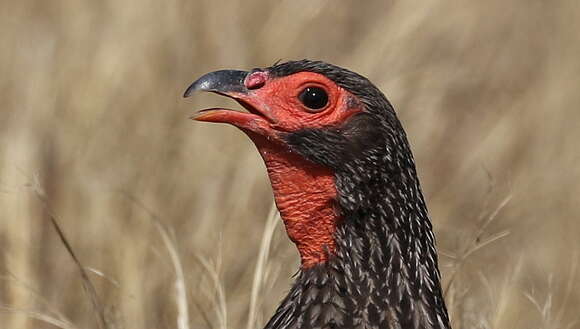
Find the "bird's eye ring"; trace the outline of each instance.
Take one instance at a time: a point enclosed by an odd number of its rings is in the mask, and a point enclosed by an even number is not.
[[[326,106],[328,102],[328,93],[322,88],[313,86],[311,87],[307,87],[299,94],[298,98],[307,109],[313,112],[317,112],[322,110]]]

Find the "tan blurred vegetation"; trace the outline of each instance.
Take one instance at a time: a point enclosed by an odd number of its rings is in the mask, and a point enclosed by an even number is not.
[[[280,59],[322,59],[354,70],[372,79],[394,103],[410,137],[440,247],[442,271],[451,314],[456,328],[579,328],[580,272],[574,270],[580,256],[580,146],[580,2],[574,1],[279,1],[71,1],[1,0],[0,13],[0,329],[54,328],[45,321],[59,319],[62,328],[97,328],[97,322],[79,272],[50,223],[49,213],[56,217],[95,286],[109,322],[118,328],[176,328],[188,305],[190,328],[246,328],[254,273],[272,197],[264,168],[251,143],[235,128],[194,123],[186,118],[196,109],[231,102],[212,95],[198,95],[184,102],[182,92],[195,77],[214,69],[264,67]],[[254,294],[257,313],[256,327],[263,325],[289,286],[298,264],[297,254],[278,224]],[[176,280],[175,255],[181,260],[184,281]],[[175,283],[186,283],[176,291]]]

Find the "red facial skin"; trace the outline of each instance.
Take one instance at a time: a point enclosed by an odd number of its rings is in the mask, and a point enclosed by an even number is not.
[[[276,202],[290,239],[296,244],[301,256],[302,267],[307,268],[327,260],[336,248],[334,233],[340,218],[336,211],[335,202],[337,193],[333,172],[328,168],[309,161],[298,154],[292,153],[281,137],[283,133],[293,132],[302,129],[339,125],[352,115],[361,111],[360,105],[352,107],[354,96],[324,76],[316,73],[302,72],[279,78],[269,78],[267,72],[254,72],[246,78],[245,83],[249,91],[245,94],[232,92],[225,95],[235,99],[252,113],[247,113],[224,109],[213,109],[200,111],[193,119],[200,121],[232,124],[246,133],[253,141],[265,162]],[[305,88],[314,86],[322,88],[328,93],[328,104],[322,109],[314,111],[302,104],[298,97]]]

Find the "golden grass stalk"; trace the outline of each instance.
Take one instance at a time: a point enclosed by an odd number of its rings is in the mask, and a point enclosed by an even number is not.
[[[72,246],[58,222],[57,218],[50,207],[44,191],[35,175],[30,186],[31,186],[36,196],[43,206],[45,212],[63,245],[75,264],[82,281],[83,290],[84,290],[91,303],[98,327],[102,329],[106,329],[111,327],[105,314],[105,309],[92,282],[89,277],[88,273],[77,256]],[[29,316],[40,319],[44,321],[50,321],[54,319],[38,313],[32,312],[24,312]],[[63,323],[61,321],[57,323]]]
[[[256,319],[258,315],[257,305],[258,303],[258,298],[260,294],[265,277],[267,265],[272,239],[276,226],[279,221],[278,211],[274,202],[273,201],[263,233],[253,278],[250,300],[250,304],[246,329],[254,329],[256,326]]]

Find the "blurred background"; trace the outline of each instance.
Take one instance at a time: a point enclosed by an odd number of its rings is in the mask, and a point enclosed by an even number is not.
[[[580,3],[576,1],[276,1],[140,1],[1,0],[0,13],[0,328],[99,328],[99,312],[109,328],[261,328],[289,288],[298,266],[298,255],[283,229],[270,214],[272,195],[263,164],[250,141],[233,127],[195,123],[187,119],[196,109],[212,106],[239,106],[216,95],[197,95],[184,101],[181,96],[185,88],[201,74],[222,68],[245,69],[268,66],[276,61],[307,58],[327,61],[364,74],[388,95],[409,135],[437,236],[446,298],[455,328],[580,328],[580,270],[576,270],[580,253],[580,91]],[[56,219],[98,296],[86,292],[87,283],[51,223]]]

